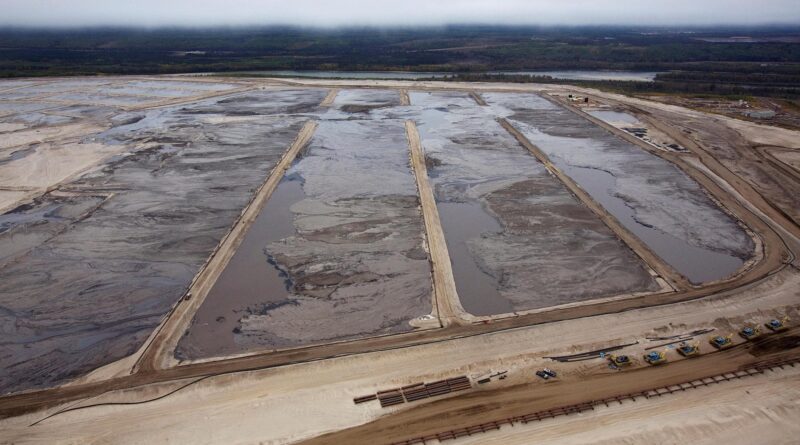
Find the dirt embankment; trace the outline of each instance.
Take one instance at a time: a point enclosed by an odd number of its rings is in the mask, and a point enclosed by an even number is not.
[[[50,193],[14,215],[13,227],[4,233],[26,249],[1,270],[0,303],[5,309],[6,325],[15,327],[5,334],[8,341],[0,347],[9,371],[0,378],[1,391],[13,391],[58,384],[133,353],[146,339],[175,302],[181,298],[196,271],[252,194],[253,185],[260,183],[299,129],[300,120],[288,119],[207,123],[199,133],[193,121],[234,113],[244,100],[240,96],[237,103],[224,100],[186,107],[152,110],[143,119],[116,127],[95,137],[98,142],[122,152],[127,147],[147,147],[106,163],[101,169],[59,185],[58,193]],[[49,234],[48,208],[61,205],[63,215],[70,215],[69,228]],[[99,196],[105,198],[88,216],[82,208]],[[77,197],[64,203],[64,194]],[[33,237],[43,242],[31,247]],[[253,100],[263,105],[263,96]],[[25,241],[14,235],[25,234]],[[235,169],[236,175],[224,174]],[[277,96],[270,103],[279,103]]]
[[[363,425],[302,442],[305,445],[319,445],[349,443],[390,443],[499,420],[562,406],[567,406],[686,382],[702,377],[734,372],[754,362],[753,353],[761,355],[758,349],[763,345],[768,349],[770,343],[781,340],[774,337],[769,337],[751,345],[720,353],[711,354],[690,360],[684,360],[658,367],[649,367],[588,376],[576,381],[508,386],[501,389],[478,391],[416,406],[412,409],[406,409]],[[797,351],[777,353],[771,357],[797,357]]]

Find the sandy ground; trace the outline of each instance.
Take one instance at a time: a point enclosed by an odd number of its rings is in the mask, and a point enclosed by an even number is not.
[[[372,392],[420,381],[430,381],[466,373],[473,377],[491,371],[508,370],[512,377],[492,390],[537,380],[532,374],[533,367],[550,366],[560,371],[564,381],[580,381],[591,375],[608,375],[601,363],[555,364],[541,358],[547,355],[572,353],[637,340],[644,342],[644,336],[656,334],[666,336],[708,327],[731,328],[727,316],[736,326],[747,320],[760,320],[787,311],[786,307],[796,307],[800,290],[800,272],[787,269],[758,285],[734,295],[611,315],[541,325],[405,349],[366,354],[261,371],[226,375],[205,380],[160,400],[140,405],[95,407],[61,414],[32,427],[27,426],[45,416],[42,412],[0,421],[0,426],[11,440],[21,443],[160,443],[164,442],[223,443],[287,443],[360,424],[398,410],[414,414],[417,405],[404,405],[396,409],[380,409],[376,403],[354,405],[351,398]],[[146,400],[161,395],[157,387],[145,387],[131,391],[109,393],[96,400],[86,400],[82,404]],[[625,352],[634,356],[643,350],[643,345]],[[180,412],[181,416],[165,415]],[[590,340],[586,332],[594,333]],[[441,428],[449,422],[439,422]]]
[[[426,167],[425,156],[420,141],[418,129],[413,121],[406,121],[406,130],[411,154],[410,158],[415,173],[425,225],[432,266],[433,280],[433,310],[432,315],[437,316],[444,327],[452,324],[460,324],[470,316],[463,309],[457,294],[451,263],[434,196]]]
[[[4,211],[12,208],[19,202],[25,198],[29,193],[25,191],[7,190],[0,190],[0,211]]]
[[[60,144],[46,143],[38,146],[34,152],[14,162],[0,165],[0,187],[20,186],[34,189],[45,190],[64,181],[69,178],[84,172],[91,167],[96,165],[109,156],[124,152],[127,147],[90,143],[86,144],[74,143]]]
[[[800,366],[758,376],[692,390],[678,395],[635,401],[626,401],[619,405],[613,404],[609,407],[596,407],[594,411],[538,422],[503,427],[498,431],[446,442],[456,445],[478,444],[485,445],[520,445],[541,442],[560,445],[665,444],[687,443],[709,445],[724,443],[731,445],[747,445],[755,443],[782,444],[793,444],[800,433],[800,425],[795,421],[800,415]]]
[[[608,382],[617,382],[613,390],[689,378],[712,369],[735,368],[758,359],[744,348],[692,361],[677,361],[657,369],[636,371],[631,379],[612,374],[600,363],[558,364],[561,377],[568,386],[541,386],[539,391],[518,393],[516,385],[540,385],[530,372],[536,367],[556,365],[542,358],[547,355],[573,353],[637,340],[643,343],[623,351],[635,357],[643,352],[645,336],[677,334],[711,326],[722,332],[733,331],[746,322],[758,322],[787,313],[797,320],[800,297],[800,272],[789,265],[778,272],[746,285],[698,300],[529,326],[414,346],[207,378],[180,390],[187,382],[176,370],[171,381],[113,391],[77,403],[74,407],[102,403],[110,404],[63,413],[33,426],[29,425],[73,404],[66,404],[0,421],[4,442],[13,443],[290,443],[341,430],[341,434],[321,438],[313,443],[378,443],[412,437],[427,430],[440,431],[471,423],[484,414],[529,413],[535,405],[547,408],[606,390]],[[735,442],[743,437],[779,444],[794,433],[798,392],[797,373],[767,375],[652,401],[645,407],[620,407],[531,426],[543,441],[562,432],[567,444],[625,441],[668,442],[673,437],[700,443]],[[412,404],[381,410],[375,402],[354,406],[351,398],[386,388],[466,374],[474,377],[498,370],[509,370],[510,378],[482,392],[476,391],[429,404]],[[741,204],[755,207],[762,224],[781,225],[780,234],[792,248],[796,247],[795,228],[763,202],[734,173],[722,171],[701,157],[696,167],[726,183],[715,186],[732,191]],[[736,134],[778,147],[796,147],[797,132],[772,132],[772,129],[721,117],[716,123],[735,129]],[[370,84],[415,89],[442,86],[468,90],[476,85],[448,83],[364,82],[303,80],[296,83],[341,86]],[[704,114],[674,107],[602,93],[604,97],[700,119]],[[481,84],[479,89],[544,91],[566,91],[569,87]],[[113,366],[97,372],[96,379],[120,373]],[[525,443],[526,436],[512,436],[495,443]],[[744,409],[728,407],[745,399],[753,403]],[[774,254],[774,240],[766,243],[766,256]],[[163,396],[159,400],[133,405],[113,405],[117,403],[140,402]],[[597,433],[585,431],[585,422],[596,426]],[[713,401],[713,407],[698,407],[699,403]],[[744,433],[733,434],[733,421]]]
[[[49,127],[32,130],[23,130],[5,134],[0,141],[0,151],[5,152],[16,147],[58,139],[91,134],[102,129],[94,126],[88,126],[84,124],[75,124],[58,127]]]
[[[794,169],[800,174],[800,151],[796,150],[775,150],[770,152],[781,161],[790,166]]]

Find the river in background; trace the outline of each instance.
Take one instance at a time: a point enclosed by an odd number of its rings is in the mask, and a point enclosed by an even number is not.
[[[250,71],[231,73],[213,73],[193,74],[200,75],[250,74],[261,76],[292,77],[338,79],[370,79],[393,80],[412,80],[436,78],[445,78],[459,73],[434,72],[368,71],[309,71],[275,70],[273,71]],[[564,70],[562,71],[491,71],[486,74],[495,74],[541,76],[548,76],[556,79],[577,80],[605,80],[628,81],[653,81],[658,73],[654,72],[613,71],[591,70]]]

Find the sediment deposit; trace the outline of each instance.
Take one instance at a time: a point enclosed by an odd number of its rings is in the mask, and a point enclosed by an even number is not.
[[[428,162],[428,171],[436,191],[436,197],[454,268],[459,295],[466,310],[476,315],[484,315],[538,308],[617,294],[653,290],[658,288],[640,260],[587,208],[579,201],[495,121],[495,116],[489,107],[480,107],[467,93],[411,93],[411,103],[418,108],[416,116]]]
[[[240,262],[235,255],[218,284],[227,290],[210,294],[178,349],[178,357],[196,358],[270,348],[281,348],[412,330],[408,322],[431,311],[430,267],[423,239],[423,226],[413,174],[409,165],[408,150],[403,121],[386,114],[386,109],[398,97],[394,91],[346,90],[339,93],[331,109],[319,115],[320,124],[309,146],[288,171],[259,217],[275,224],[256,224],[249,230],[261,232],[250,260]],[[270,276],[260,288],[243,289],[241,280],[226,282],[226,274],[244,279],[249,273]],[[365,104],[376,108],[352,110],[352,106]],[[285,227],[276,230],[275,223]]]
[[[134,352],[184,292],[197,271],[231,225],[256,188],[263,181],[297,133],[305,118],[285,116],[281,100],[293,92],[253,92],[228,99],[200,101],[197,105],[177,106],[148,111],[124,124],[90,136],[96,145],[120,148],[120,154],[102,166],[5,215],[0,243],[10,247],[2,253],[6,261],[0,271],[0,302],[4,341],[0,346],[3,368],[0,378],[0,391],[6,392],[58,383]],[[326,94],[324,90],[296,90],[290,102],[305,111],[314,109]],[[250,120],[226,122],[225,117],[246,113]],[[73,197],[62,197],[58,193],[73,193]],[[41,151],[41,144],[29,148]]]
[[[568,110],[537,95],[490,93],[484,96],[498,114],[508,117],[530,141],[549,156],[552,161],[599,202],[625,226],[644,241],[659,256],[692,281],[696,283],[724,278],[736,272],[753,253],[754,243],[737,221],[718,207],[698,184],[672,164],[630,143],[619,138]]]

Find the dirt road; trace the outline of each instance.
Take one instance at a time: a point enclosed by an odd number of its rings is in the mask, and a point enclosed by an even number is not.
[[[186,296],[175,305],[170,313],[166,316],[165,321],[154,333],[142,348],[143,352],[133,371],[148,371],[161,369],[178,364],[173,355],[178,341],[208,293],[244,238],[247,230],[260,213],[272,193],[299,152],[308,144],[317,126],[316,121],[308,121],[302,128],[293,142],[266,180],[253,197],[250,203],[243,211],[240,217],[231,230],[222,241],[193,281]]]
[[[688,280],[677,272],[659,257],[642,241],[627,229],[603,207],[598,203],[573,180],[552,163],[546,154],[532,143],[510,123],[505,119],[499,119],[500,124],[524,147],[532,154],[575,195],[588,207],[621,239],[636,252],[649,267],[656,271],[658,275],[666,280],[674,290],[688,289],[691,285]]]
[[[462,307],[458,297],[450,259],[435,200],[428,176],[423,149],[421,145],[418,131],[413,121],[406,121],[405,125],[411,154],[411,161],[417,182],[425,225],[433,272],[434,292],[434,306],[443,327],[468,324],[470,316]]]
[[[656,367],[648,367],[592,376],[576,381],[556,381],[543,384],[537,382],[494,390],[477,391],[462,395],[420,405],[357,427],[305,441],[304,445],[316,445],[354,443],[388,444],[408,439],[471,426],[558,407],[582,403],[691,381],[701,376],[711,376],[738,371],[757,361],[763,361],[778,358],[798,357],[797,350],[790,353],[781,352],[788,342],[797,347],[800,343],[800,338],[795,335],[770,337],[726,351]]]
[[[680,291],[561,307],[510,318],[490,318],[468,325],[456,293],[446,247],[426,171],[424,153],[413,121],[406,123],[411,159],[417,179],[433,265],[436,307],[445,328],[252,355],[170,367],[175,343],[235,248],[247,226],[282,177],[283,172],[314,133],[315,123],[308,122],[233,229],[194,280],[190,299],[179,301],[162,326],[151,337],[132,374],[129,358],[110,366],[116,370],[76,384],[0,398],[0,417],[30,415],[6,420],[17,437],[72,438],[105,431],[130,443],[145,437],[173,437],[175,422],[194,422],[200,441],[209,441],[209,430],[235,434],[229,424],[239,422],[252,426],[245,434],[257,441],[268,436],[253,423],[270,412],[277,418],[307,409],[324,410],[330,414],[313,425],[303,425],[299,419],[288,419],[267,439],[307,438],[320,433],[365,424],[333,436],[324,436],[310,443],[389,442],[423,434],[489,420],[493,418],[645,388],[737,368],[746,364],[785,354],[774,347],[777,337],[694,360],[616,374],[587,375],[566,384],[547,385],[531,393],[527,383],[491,391],[479,391],[398,412],[353,409],[351,399],[359,391],[400,384],[459,371],[490,367],[500,359],[506,364],[532,363],[547,353],[562,352],[637,336],[656,328],[670,331],[713,322],[725,327],[756,316],[790,310],[797,304],[798,270],[787,264],[797,253],[799,228],[747,182],[684,137],[683,141],[693,155],[661,154],[695,178],[728,210],[741,219],[762,239],[761,260],[733,279],[695,289],[674,276],[669,279]],[[189,379],[208,377],[187,395],[162,399],[164,409],[149,411],[145,405],[128,411],[120,409],[87,409],[73,426],[58,419],[29,431],[22,421],[42,417],[42,410],[93,397],[115,400],[139,400]],[[538,91],[551,87],[535,86],[384,82],[374,86],[431,89]],[[282,83],[341,87],[358,83],[320,81],[276,81]],[[159,428],[138,433],[130,429],[132,422],[153,425]],[[170,412],[187,412],[185,419],[168,419]],[[337,95],[333,90],[323,102],[330,106]],[[670,272],[648,261],[663,277]],[[660,127],[678,138],[678,130]],[[365,423],[389,412],[393,415]],[[251,376],[266,376],[264,382]],[[317,388],[325,397],[315,396]]]

